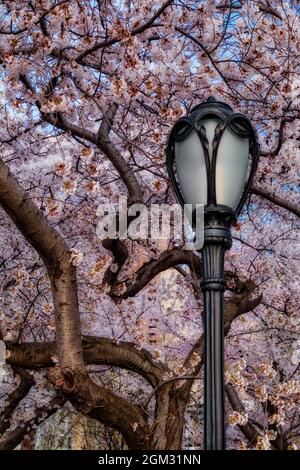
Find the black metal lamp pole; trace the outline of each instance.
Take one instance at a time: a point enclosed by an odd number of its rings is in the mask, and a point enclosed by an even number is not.
[[[255,132],[250,122],[244,115],[234,112],[229,106],[210,97],[207,101],[193,108],[189,116],[183,117],[176,122],[169,136],[167,150],[167,166],[170,178],[180,204],[204,204],[204,244],[201,250],[202,262],[202,280],[201,284],[204,301],[205,363],[204,378],[205,382],[204,405],[204,446],[206,450],[222,450],[226,448],[225,427],[224,370],[224,291],[226,287],[224,280],[224,261],[225,251],[231,247],[231,225],[236,219],[245,201],[256,170],[258,158],[258,147]]]
[[[231,247],[231,240],[230,225],[232,221],[232,213],[220,212],[213,209],[205,211],[204,234],[204,245],[202,249],[202,264],[203,276],[201,285],[204,299],[204,323],[205,345],[205,365],[204,375],[205,379],[204,420],[204,434],[205,450],[221,450],[226,448],[225,428],[224,391],[224,291],[226,287],[224,280],[224,259],[225,251]]]

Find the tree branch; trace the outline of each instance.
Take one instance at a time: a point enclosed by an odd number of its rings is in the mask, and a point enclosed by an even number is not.
[[[287,210],[292,213],[298,217],[300,217],[300,208],[293,204],[277,196],[273,195],[266,190],[257,186],[258,185],[254,185],[251,189],[251,193],[259,196],[264,198],[273,204]]]
[[[128,190],[129,196],[128,204],[141,203],[143,202],[143,195],[140,186],[134,173],[131,167],[127,162],[120,154],[110,139],[109,135],[112,128],[113,120],[116,114],[118,107],[114,102],[103,115],[102,123],[101,123],[97,137],[97,144],[98,146],[111,162],[118,172],[126,186]]]
[[[1,436],[10,426],[9,418],[12,414],[22,399],[26,397],[31,388],[34,383],[32,376],[25,370],[21,368],[14,367],[14,371],[20,376],[21,381],[17,388],[10,394],[9,399],[7,404],[1,413],[0,434]]]
[[[126,342],[115,343],[112,339],[92,336],[83,336],[83,348],[84,360],[86,364],[90,364],[109,365],[122,368],[136,372],[146,379],[152,386],[156,386],[167,368],[161,364],[155,363],[150,353],[143,349],[137,349],[132,343]],[[28,369],[34,369],[51,367],[55,366],[55,360],[56,348],[54,342],[48,343],[20,343],[6,342],[6,347],[8,355],[7,362],[8,364]]]
[[[41,102],[37,99],[35,103],[39,110],[44,120],[56,127],[70,133],[73,136],[81,138],[86,140],[100,148],[116,169],[127,188],[129,195],[129,205],[143,202],[143,195],[140,186],[134,173],[131,167],[121,155],[109,138],[109,134],[111,130],[114,117],[117,111],[117,106],[114,102],[103,115],[102,123],[99,130],[98,134],[83,128],[75,124],[69,122],[60,112],[50,113],[46,113],[41,110]],[[26,75],[20,73],[20,79],[27,90],[35,93],[34,87]],[[55,82],[57,77],[51,79],[47,88],[47,95],[53,88],[53,81]]]
[[[282,16],[271,6],[269,1],[267,0],[265,3],[261,2],[258,3],[259,9],[262,12],[270,15],[282,20]]]
[[[94,382],[89,378],[88,373],[84,374],[81,370],[65,368],[59,366],[49,370],[48,377],[52,384],[65,395],[76,409],[86,415],[90,416],[106,425],[118,430],[124,437],[130,449],[131,448],[141,449],[145,448],[149,429],[147,425],[146,417],[139,406],[128,401]]]
[[[226,393],[230,403],[233,410],[241,413],[245,411],[245,410],[234,387],[230,383],[225,386]],[[248,420],[246,424],[239,424],[238,427],[248,440],[251,445],[255,445],[258,439],[261,435],[256,429],[252,423]]]
[[[145,263],[135,274],[133,279],[129,279],[112,287],[110,295],[115,299],[124,299],[134,296],[150,282],[155,276],[164,271],[179,264],[187,264],[200,275],[201,271],[200,262],[200,258],[195,255],[193,251],[174,249],[162,253],[157,260],[151,260]]]
[[[88,55],[93,53],[102,48],[111,46],[119,42],[121,40],[117,36],[97,43],[93,46],[87,49],[77,56],[75,60],[79,63],[82,63],[83,59]],[[167,0],[157,11],[150,19],[141,25],[135,28],[131,32],[131,36],[135,36],[145,31],[151,27],[155,21],[164,11],[168,6],[172,4],[174,0]]]
[[[261,151],[260,154],[264,156],[271,156],[275,157],[280,151],[284,142],[284,134],[285,124],[293,122],[296,118],[296,116],[286,116],[281,120],[278,132],[278,140],[276,145],[274,149],[269,151]]]
[[[21,426],[19,426],[5,436],[5,438],[0,439],[0,450],[12,450],[16,448],[22,441],[25,436],[33,425],[37,425],[49,417],[53,414],[64,404],[66,400],[62,397],[56,397],[51,400],[49,404],[43,407],[37,409],[34,418],[27,421]]]
[[[0,203],[11,218],[24,237],[39,254],[43,260],[48,271],[51,282],[56,323],[56,339],[58,356],[61,364],[78,367],[83,366],[80,323],[76,283],[76,272],[74,267],[71,263],[70,250],[62,237],[49,223],[44,215],[35,205],[4,163],[0,159]]]

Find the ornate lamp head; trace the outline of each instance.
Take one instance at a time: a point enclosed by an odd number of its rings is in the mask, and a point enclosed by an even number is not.
[[[258,145],[255,132],[248,118],[242,114],[233,112],[230,106],[222,102],[216,101],[213,97],[209,97],[207,101],[198,105],[191,110],[190,115],[179,119],[173,127],[168,138],[167,151],[167,167],[171,181],[180,204],[204,204],[206,210],[225,210],[237,217],[241,210],[249,190],[256,170],[258,159]]]

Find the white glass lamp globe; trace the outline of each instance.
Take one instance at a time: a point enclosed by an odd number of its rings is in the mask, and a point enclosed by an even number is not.
[[[216,204],[226,206],[235,211],[239,203],[247,177],[249,162],[249,137],[242,137],[237,134],[227,126],[222,135],[218,147],[215,165],[215,172],[214,176],[215,180]],[[175,142],[175,152],[176,172],[184,202],[187,204],[208,204],[207,197],[208,186],[207,175],[207,166],[203,146],[196,130],[193,129],[184,140]],[[212,145],[217,125],[223,121],[215,117],[203,119],[198,125],[202,125],[205,129],[208,142],[208,150],[210,165],[212,164]]]

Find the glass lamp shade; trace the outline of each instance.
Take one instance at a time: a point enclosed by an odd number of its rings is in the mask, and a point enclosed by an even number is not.
[[[185,140],[179,142],[175,142],[175,151],[176,171],[183,199],[186,204],[207,204],[207,178],[206,165],[203,147],[196,131],[194,129],[187,137]]]
[[[241,137],[237,135],[229,128],[227,128],[222,137],[218,149],[216,164],[216,200],[217,204],[225,205],[235,210],[237,207],[243,191],[246,180],[248,170],[249,158],[249,138]]]
[[[228,126],[222,131],[214,153],[213,149],[218,131],[217,126],[223,122],[215,116],[199,121],[197,126],[198,130],[202,125],[205,130],[206,140],[206,149],[201,140],[198,131],[194,128],[184,140],[175,141],[175,157],[177,177],[184,202],[188,204],[211,204],[213,198],[213,204],[224,205],[235,211],[241,198],[247,177],[249,162],[249,136],[238,135]]]

